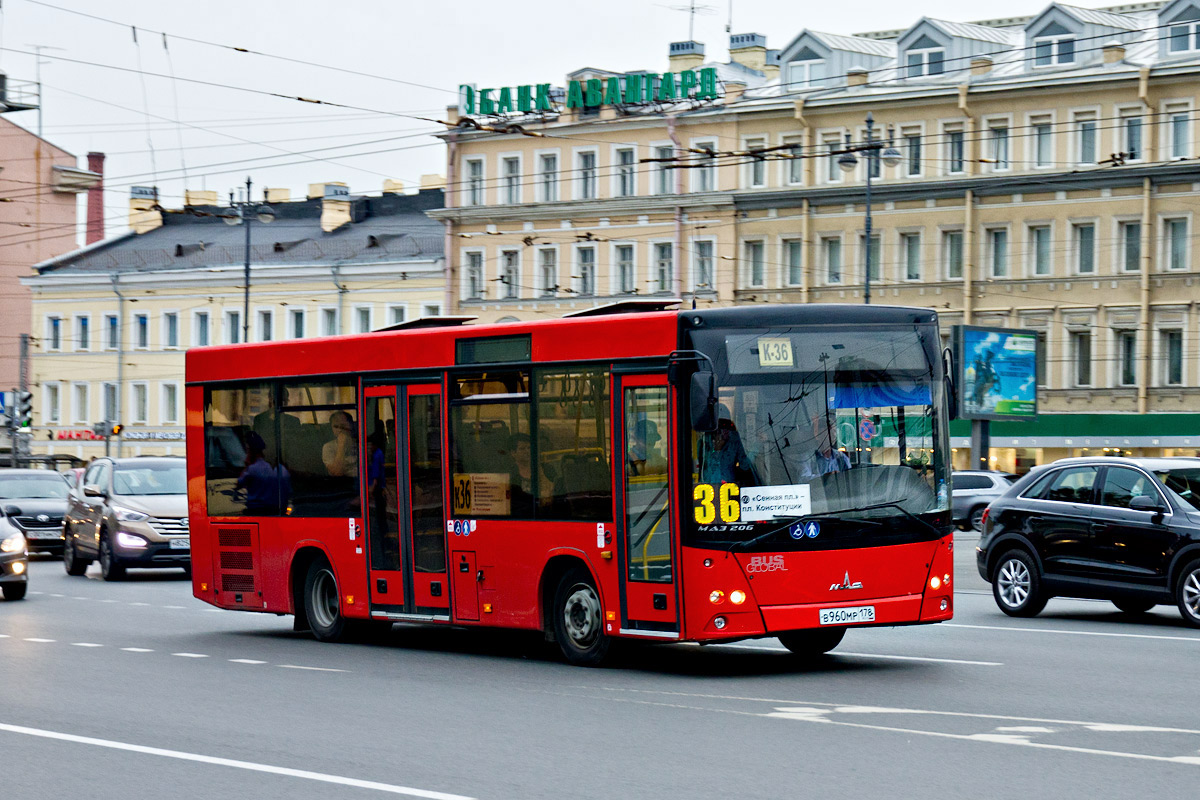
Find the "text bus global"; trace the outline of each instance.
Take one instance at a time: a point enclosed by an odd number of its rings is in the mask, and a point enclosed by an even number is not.
[[[687,99],[714,100],[718,97],[717,74],[714,67],[675,73],[642,73],[570,81],[567,88],[566,108],[577,108],[678,101]],[[553,111],[550,83],[512,87],[476,89],[470,85],[459,86],[461,114],[469,115],[492,115],[517,112]]]

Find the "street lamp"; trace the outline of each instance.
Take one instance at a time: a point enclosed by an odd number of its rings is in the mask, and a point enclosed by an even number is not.
[[[858,160],[854,152],[867,152],[866,189],[865,199],[866,211],[865,215],[864,278],[864,304],[870,304],[870,281],[872,242],[872,203],[871,198],[872,182],[872,174],[876,159],[881,160],[887,167],[894,167],[902,161],[902,154],[893,144],[893,129],[889,127],[887,144],[874,140],[874,121],[872,113],[868,112],[866,119],[866,142],[858,145],[851,144],[850,134],[846,133],[846,146],[837,160],[838,166],[845,172],[849,172],[856,168]]]
[[[235,201],[231,192],[230,200],[231,206],[222,213],[222,217],[228,225],[245,225],[244,272],[244,302],[242,343],[249,342],[249,327],[250,267],[251,223],[255,220],[264,224],[275,221],[275,212],[270,206],[263,204],[256,207],[251,198],[251,179],[247,177],[245,199],[239,202]]]

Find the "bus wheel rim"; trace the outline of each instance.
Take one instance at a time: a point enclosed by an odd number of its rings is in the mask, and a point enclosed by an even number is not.
[[[599,636],[601,623],[600,604],[595,591],[590,585],[578,584],[571,589],[564,606],[563,613],[566,632],[574,645],[582,649],[590,647]]]
[[[318,572],[313,584],[311,601],[315,620],[321,628],[330,628],[336,623],[338,616],[338,597],[335,578],[328,569],[323,569]]]

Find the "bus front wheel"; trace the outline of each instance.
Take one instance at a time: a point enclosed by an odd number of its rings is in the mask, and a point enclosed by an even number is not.
[[[835,648],[843,640],[847,628],[841,627],[792,631],[778,634],[778,639],[786,648],[796,655],[813,657],[824,654]]]
[[[583,666],[595,666],[602,662],[610,649],[611,639],[604,632],[603,615],[599,596],[591,576],[585,569],[577,567],[567,572],[560,581],[556,591],[553,612],[553,622],[555,637],[566,660],[571,664]]]

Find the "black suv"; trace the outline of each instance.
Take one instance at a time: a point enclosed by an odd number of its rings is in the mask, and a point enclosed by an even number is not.
[[[1052,596],[1109,599],[1123,612],[1144,613],[1156,604],[1176,603],[1185,622],[1200,628],[1200,458],[1100,458],[1067,458],[1032,471],[988,506],[976,560],[981,576],[992,584],[996,603],[1006,615],[1025,617],[1037,615]]]

